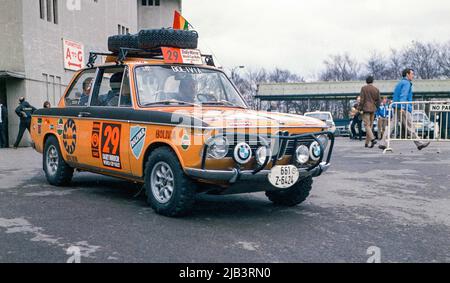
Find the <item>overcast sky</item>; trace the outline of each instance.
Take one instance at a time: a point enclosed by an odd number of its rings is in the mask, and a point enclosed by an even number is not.
[[[324,59],[330,54],[349,52],[353,57],[363,60],[375,49],[386,53],[392,48],[399,48],[414,40],[442,42],[450,41],[450,0],[444,0],[370,0],[208,0],[183,0],[183,14],[192,25],[198,30],[202,49],[211,49],[219,59],[221,64],[229,68],[239,65],[244,65],[249,68],[262,67],[272,68],[276,66],[289,69],[309,79],[313,78],[322,69]]]

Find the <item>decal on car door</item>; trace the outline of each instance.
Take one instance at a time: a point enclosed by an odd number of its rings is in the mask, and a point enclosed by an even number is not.
[[[77,129],[74,120],[70,119],[65,123],[63,131],[63,141],[64,147],[68,154],[71,155],[75,152],[77,143]]]
[[[97,122],[94,122],[93,127],[91,138],[91,147],[92,157],[97,159],[100,158],[100,137],[101,123]]]
[[[117,169],[122,169],[121,161],[120,156],[120,152],[121,124],[114,124],[104,123],[102,127],[101,149],[103,165],[106,167]]]
[[[143,127],[136,126],[130,128],[130,144],[132,151],[133,154],[136,159],[139,159],[142,153],[144,147],[144,143],[146,138],[147,133],[147,129]]]

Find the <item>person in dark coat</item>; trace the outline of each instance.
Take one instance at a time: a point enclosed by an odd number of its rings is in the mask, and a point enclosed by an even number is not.
[[[5,148],[7,144],[5,132],[7,123],[7,111],[5,106],[0,103],[0,148]]]
[[[30,131],[32,115],[37,109],[31,105],[26,101],[24,97],[19,98],[19,105],[16,109],[15,111],[17,115],[18,115],[20,119],[19,132],[16,141],[13,148],[17,149],[21,141],[26,130]]]

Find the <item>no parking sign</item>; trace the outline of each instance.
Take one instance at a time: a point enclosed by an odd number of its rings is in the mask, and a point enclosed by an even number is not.
[[[63,42],[64,54],[63,52],[64,60],[64,69],[75,71],[82,69],[84,61],[84,45],[80,43],[64,39]]]

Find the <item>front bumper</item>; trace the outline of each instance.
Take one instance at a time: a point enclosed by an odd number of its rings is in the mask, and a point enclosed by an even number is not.
[[[189,177],[200,180],[222,182],[226,182],[231,185],[243,182],[268,182],[268,175],[272,172],[265,167],[271,163],[272,167],[277,166],[278,160],[283,157],[283,154],[286,154],[286,146],[284,149],[280,149],[280,153],[275,153],[275,157],[267,157],[265,164],[256,168],[253,170],[241,170],[239,165],[230,170],[211,170],[206,168],[207,146],[205,147],[202,158],[202,165],[200,169],[196,168],[186,168],[185,172]],[[320,141],[316,138],[321,135],[327,135],[329,139],[329,147],[325,148],[322,147],[320,159],[314,167],[306,168],[298,168],[300,175],[300,180],[309,177],[318,177],[328,170],[331,165],[330,162],[334,146],[335,138],[333,133],[329,132],[322,132],[318,133],[315,133],[291,136],[285,135],[281,135],[273,137],[283,141],[286,145],[290,142],[293,142],[295,148],[305,140]],[[290,165],[296,165],[292,155]],[[325,155],[326,150],[328,149],[326,156]]]
[[[188,168],[185,173],[192,178],[205,180],[210,181],[216,181],[227,182],[231,184],[234,184],[241,181],[254,181],[256,182],[267,181],[270,170],[263,170],[255,174],[254,175],[254,171],[239,171],[238,169],[234,169],[231,171],[207,170]],[[300,179],[303,179],[309,177],[317,177],[323,174],[330,168],[331,164],[323,162],[311,170],[299,169]]]

